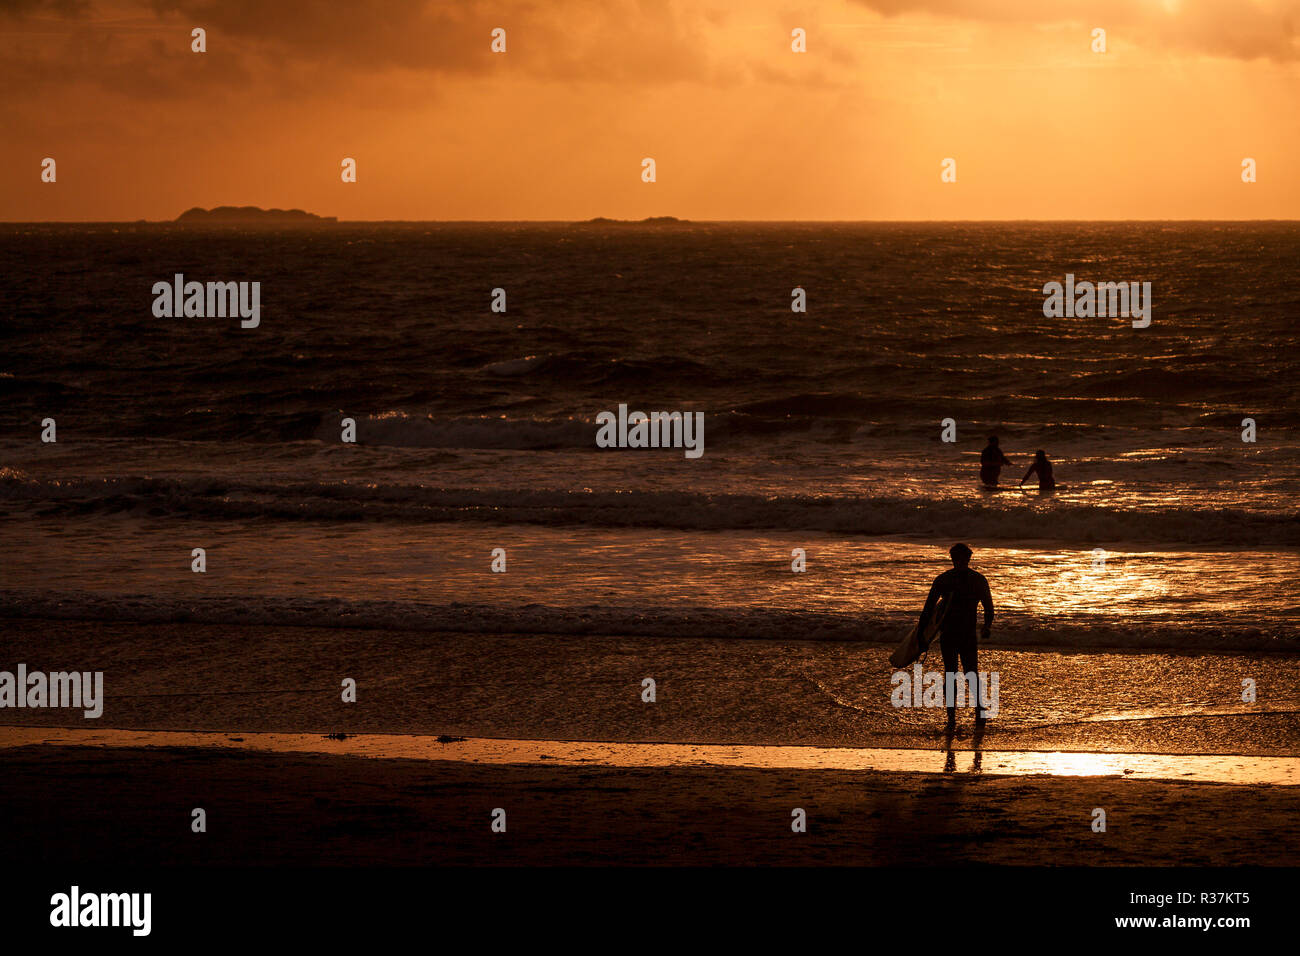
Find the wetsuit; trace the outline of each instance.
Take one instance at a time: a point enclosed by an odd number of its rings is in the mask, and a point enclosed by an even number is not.
[[[981,453],[980,481],[986,485],[993,486],[997,485],[1002,466],[1011,464],[998,446],[990,444]]]
[[[1052,465],[1049,461],[1035,459],[1028,472],[1025,477],[1026,481],[1031,474],[1037,472],[1039,480],[1039,489],[1054,488],[1055,484]]]
[[[952,594],[943,622],[940,643],[944,662],[945,682],[948,674],[978,673],[976,620],[978,604],[984,606],[984,628],[990,628],[994,615],[994,608],[987,579],[981,574],[967,567],[950,569],[937,577],[933,583],[920,618],[919,628],[922,633],[941,596]],[[948,706],[950,720],[955,714],[955,707]],[[980,716],[983,716],[983,701],[977,701],[980,706]],[[956,671],[959,657],[962,670]]]

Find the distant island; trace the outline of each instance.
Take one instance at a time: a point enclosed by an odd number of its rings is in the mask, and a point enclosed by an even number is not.
[[[174,222],[184,224],[289,224],[332,223],[337,222],[337,217],[323,217],[300,210],[264,209],[254,206],[221,206],[208,210],[198,207],[191,208],[179,215]]]
[[[657,217],[649,217],[639,220],[624,220],[601,217],[585,220],[589,224],[650,224],[654,225],[681,224],[686,224],[690,221],[671,216],[659,216]]]

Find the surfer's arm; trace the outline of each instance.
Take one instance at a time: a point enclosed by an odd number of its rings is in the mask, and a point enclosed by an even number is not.
[[[991,596],[991,592],[988,585],[987,579],[983,579],[982,584],[982,589],[979,600],[982,605],[984,610],[983,631],[983,636],[988,637],[994,617],[994,605]]]
[[[918,633],[923,634],[940,595],[940,579],[937,577],[930,590],[918,623]]]
[[[1020,484],[1022,484],[1029,479],[1030,476],[1034,473],[1037,468],[1037,464],[1036,462],[1031,465],[1023,478],[1021,479]]]

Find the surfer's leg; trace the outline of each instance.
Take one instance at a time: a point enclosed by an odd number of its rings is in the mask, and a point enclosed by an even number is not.
[[[975,636],[971,635],[970,639],[962,643],[960,650],[961,665],[963,669],[963,674],[975,674],[976,720],[981,722],[985,717],[984,702],[982,698],[982,686],[978,666],[978,644]]]
[[[955,672],[958,665],[959,653],[959,646],[951,640],[945,640],[941,637],[940,643],[944,664],[944,679],[945,701],[947,712],[947,725],[950,730],[955,726],[956,716],[955,700],[947,696],[949,689],[954,687]]]

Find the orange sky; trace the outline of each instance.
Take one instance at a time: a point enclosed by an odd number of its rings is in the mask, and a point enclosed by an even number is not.
[[[347,219],[573,219],[670,215],[694,219],[929,219],[1300,218],[1300,0],[755,0],[751,2],[578,0],[323,3],[316,0],[0,0],[0,220],[171,219],[188,207],[226,204],[295,207]],[[347,155],[358,161],[358,183],[341,183],[338,164]],[[208,53],[191,53],[190,30],[206,28]],[[1258,183],[1241,183],[1242,157],[1258,161]],[[940,182],[940,161],[957,159],[957,183]],[[56,158],[58,182],[40,182],[41,160]],[[507,30],[507,53],[489,51],[494,26]],[[794,27],[807,30],[807,54],[790,52]],[[642,157],[656,159],[658,182],[641,182]],[[1107,53],[1090,51],[1094,26],[1107,30]]]

